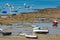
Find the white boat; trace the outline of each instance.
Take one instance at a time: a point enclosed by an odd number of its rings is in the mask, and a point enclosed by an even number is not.
[[[1,18],[8,18],[8,16],[1,16]]]
[[[25,35],[25,37],[30,38],[37,38],[37,36],[35,35]]]
[[[20,36],[25,36],[27,34],[25,33],[21,33]]]
[[[39,27],[34,27],[33,30],[39,30]]]
[[[49,30],[33,30],[33,32],[49,32]]]
[[[43,30],[45,29],[40,29],[39,27],[35,27],[34,29],[33,27],[33,32],[49,32],[49,30],[47,29]]]

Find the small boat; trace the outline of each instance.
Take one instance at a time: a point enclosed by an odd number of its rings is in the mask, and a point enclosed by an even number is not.
[[[27,34],[25,33],[21,33],[20,36],[25,36]]]
[[[10,16],[2,15],[1,18],[8,18]]]
[[[11,32],[5,32],[1,33],[5,36],[7,35],[11,35],[13,33]]]
[[[33,32],[46,32],[46,33],[50,31],[46,30],[33,30]]]
[[[34,35],[25,35],[26,38],[38,38],[38,36]]]
[[[33,32],[40,33],[48,33],[50,31],[47,29],[40,29],[39,27],[35,27],[34,29],[33,27]]]

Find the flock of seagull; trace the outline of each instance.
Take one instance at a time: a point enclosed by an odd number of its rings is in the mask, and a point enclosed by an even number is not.
[[[19,6],[16,10],[12,10],[14,9],[14,6],[9,4],[10,3],[6,3],[2,8],[1,10],[0,8],[0,12],[1,11],[7,7],[9,7],[11,13],[12,12],[18,12],[19,10],[20,8],[21,10],[21,6]],[[27,5],[26,3],[22,4],[25,6],[23,7],[29,9],[33,7],[33,5]]]

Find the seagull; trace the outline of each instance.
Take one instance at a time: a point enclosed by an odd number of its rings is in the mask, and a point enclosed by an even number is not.
[[[13,10],[14,7],[12,5],[11,12],[17,12],[20,11],[18,10],[22,8],[20,6],[15,10]]]
[[[9,7],[12,6],[8,3],[6,3],[5,6]]]
[[[32,5],[28,5],[25,3],[24,2],[24,7],[30,9],[28,8],[32,8]]]

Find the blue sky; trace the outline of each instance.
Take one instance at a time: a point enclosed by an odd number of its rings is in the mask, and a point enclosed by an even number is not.
[[[21,8],[18,13],[23,12],[34,11],[31,9],[36,9],[40,8],[38,9],[47,8],[53,8],[57,6],[60,6],[60,0],[0,0],[0,8],[1,8],[7,3],[8,3],[14,6],[14,10],[18,9],[16,8],[20,6],[21,6]],[[33,4],[33,7],[29,10],[23,7],[25,6],[22,4],[27,3],[25,4],[29,5]],[[3,9],[6,10],[9,14],[9,8],[5,8],[7,9]],[[0,11],[0,13],[1,13],[1,12]]]

